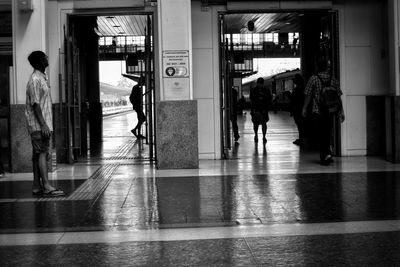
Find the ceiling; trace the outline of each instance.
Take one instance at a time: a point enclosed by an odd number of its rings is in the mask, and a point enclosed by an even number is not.
[[[97,17],[97,26],[96,33],[100,36],[145,36],[145,33],[147,25],[147,15],[127,15],[125,16],[101,16]]]
[[[301,14],[295,13],[245,13],[241,14],[231,14],[225,15],[225,19],[227,27],[227,33],[251,33],[247,28],[248,22],[253,21],[255,26],[253,33],[280,32],[298,32],[300,29],[300,20]],[[147,24],[147,15],[125,15],[123,16],[101,16],[97,17],[97,26],[96,33],[100,36],[145,36],[145,31]]]
[[[230,14],[225,16],[225,20],[227,27],[227,33],[256,33],[279,32],[298,32],[300,29],[300,18],[301,14],[293,13],[256,13],[250,14]],[[254,31],[249,31],[247,26],[249,21],[254,21]]]

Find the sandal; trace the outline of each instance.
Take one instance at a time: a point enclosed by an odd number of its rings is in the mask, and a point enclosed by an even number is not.
[[[53,189],[55,190],[46,191],[48,192],[43,192],[43,196],[46,197],[56,197],[65,196],[65,195],[64,191],[63,191],[59,189]]]
[[[35,196],[42,196],[43,194],[43,190],[39,189],[41,190],[36,191],[32,191],[32,195]]]

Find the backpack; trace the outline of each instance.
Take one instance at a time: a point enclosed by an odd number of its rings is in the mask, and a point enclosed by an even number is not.
[[[322,79],[318,74],[317,76],[322,84],[322,88],[320,94],[320,105],[321,111],[331,114],[336,114],[340,111],[341,107],[341,100],[337,90],[333,85],[332,87],[332,79],[329,79],[329,81],[325,83],[324,83]]]

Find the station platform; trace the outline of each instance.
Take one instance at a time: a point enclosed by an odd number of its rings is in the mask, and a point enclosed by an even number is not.
[[[53,198],[33,197],[31,193],[32,173],[7,173],[0,181],[0,258],[2,266],[221,266],[400,266],[400,166],[375,157],[337,157],[331,166],[318,165],[319,152],[302,149],[292,143],[297,137],[297,131],[292,119],[286,112],[270,113],[266,145],[254,143],[250,115],[244,114],[238,118],[240,137],[229,160],[201,160],[199,170],[157,170],[148,159],[148,146],[129,133],[135,122],[135,113],[130,113],[104,118],[103,144],[87,157],[72,165],[58,165],[57,170],[50,175],[52,183],[66,192],[66,197]]]

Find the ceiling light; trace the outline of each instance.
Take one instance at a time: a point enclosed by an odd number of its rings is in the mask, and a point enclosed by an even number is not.
[[[114,16],[107,16],[106,19],[114,19],[116,17]]]
[[[116,28],[118,28],[122,26],[116,25],[112,26]]]
[[[125,34],[125,32],[124,32],[120,31],[122,32],[118,32],[118,34]]]

